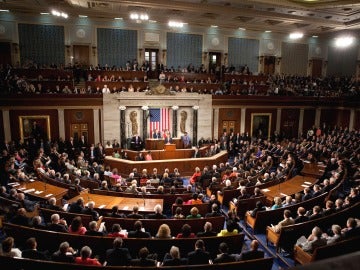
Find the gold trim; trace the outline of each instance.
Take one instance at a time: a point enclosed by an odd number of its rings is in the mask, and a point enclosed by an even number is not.
[[[251,123],[250,136],[253,137],[253,131],[254,117],[259,116],[266,116],[270,117],[268,119],[268,132],[267,136],[268,140],[270,138],[271,130],[272,117],[272,113],[251,113]]]
[[[26,120],[30,120],[45,119],[46,121],[46,125],[47,139],[50,140],[51,140],[50,120],[50,116],[48,115],[33,115],[29,116],[19,116],[19,121],[20,139],[23,143],[25,138],[24,135],[24,121]]]

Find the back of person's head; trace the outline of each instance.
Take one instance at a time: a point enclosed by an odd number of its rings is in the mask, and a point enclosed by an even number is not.
[[[96,221],[93,221],[89,222],[89,229],[92,231],[96,231],[97,229],[97,222]]]
[[[76,216],[78,217],[73,218],[71,225],[71,227],[73,231],[77,231],[82,225],[82,220],[80,216]]]
[[[29,249],[35,249],[37,245],[36,239],[33,237],[29,238],[28,238],[26,242],[26,247]]]
[[[121,237],[116,237],[113,242],[113,247],[116,249],[118,249],[122,247],[123,243],[123,241]]]
[[[347,223],[347,227],[354,228],[356,228],[357,224],[356,219],[355,219],[351,217],[349,219],[348,217]]]
[[[138,213],[139,209],[140,208],[136,205],[134,206],[133,207],[133,211],[134,213]]]
[[[181,207],[177,207],[175,211],[175,214],[178,215],[182,214],[182,208]]]
[[[116,223],[114,225],[113,223],[112,230],[113,233],[120,232],[121,231],[121,227],[120,224]]]
[[[190,236],[191,232],[191,226],[189,224],[185,223],[182,227],[181,231],[183,236],[186,237]]]
[[[235,221],[231,220],[227,220],[226,223],[226,228],[228,232],[233,232],[237,227],[237,225]]]
[[[210,222],[206,222],[204,225],[204,230],[208,232],[208,231],[212,231],[212,223]]]
[[[259,245],[259,242],[257,240],[253,240],[250,245],[251,249],[253,250],[257,250]]]
[[[92,251],[90,247],[89,246],[85,246],[83,247],[82,247],[80,252],[80,256],[84,259],[91,257]]]
[[[40,216],[35,216],[33,217],[31,223],[32,221],[32,226],[37,226],[41,224],[42,220]]]
[[[263,206],[263,202],[261,201],[257,201],[256,204],[256,208],[257,208],[261,209]]]
[[[8,237],[2,241],[2,248],[3,252],[7,253],[10,252],[14,245],[14,238],[12,237]]]
[[[160,204],[156,204],[158,205],[155,205],[154,210],[155,213],[161,214],[162,212],[162,206]]]
[[[221,243],[220,243],[219,247],[219,251],[222,253],[228,253],[229,249],[228,245],[224,242],[223,242]]]
[[[59,250],[61,254],[66,254],[66,253],[68,250],[70,246],[68,242],[64,241],[66,242],[62,242],[59,246]]]
[[[200,249],[205,249],[205,244],[203,240],[202,239],[198,239],[200,240],[197,240],[195,244],[195,248]]]
[[[290,218],[291,216],[291,211],[289,210],[284,210],[284,217],[286,218]]]
[[[169,252],[172,258],[175,258],[180,259],[180,252],[178,247],[174,246],[173,245],[170,249],[170,252]]]
[[[299,207],[297,211],[299,215],[305,215],[306,211],[307,210],[303,207]]]
[[[315,214],[319,214],[321,212],[322,208],[319,206],[317,205],[313,207],[313,213]]]
[[[199,199],[198,198],[198,194],[197,193],[193,193],[192,195],[192,199],[195,200]]]
[[[51,222],[54,223],[58,223],[60,219],[60,218],[59,214],[55,214],[51,215]]]
[[[144,247],[140,249],[139,252],[139,257],[142,259],[146,259],[149,254],[149,249],[148,251],[147,247]]]
[[[190,211],[190,214],[194,216],[198,215],[199,211],[197,207],[192,207]]]
[[[139,220],[137,220],[134,224],[134,230],[136,231],[140,231],[142,228],[142,222]]]
[[[217,204],[215,203],[213,204],[212,205],[212,211],[214,212],[218,212],[219,208]]]
[[[312,233],[312,234],[318,238],[320,238],[322,234],[322,232],[320,228],[316,226],[316,227],[313,228]]]
[[[111,210],[112,213],[117,213],[118,211],[118,206],[113,206]]]

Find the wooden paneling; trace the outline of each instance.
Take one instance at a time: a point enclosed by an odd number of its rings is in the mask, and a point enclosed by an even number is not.
[[[88,66],[90,62],[89,59],[90,55],[89,50],[90,50],[88,45],[73,45],[73,48],[74,62],[79,64],[81,65]]]
[[[341,127],[340,126],[344,128],[349,126],[350,116],[350,110],[336,109],[322,109],[321,112],[320,120],[321,126],[324,122],[328,127],[333,128],[336,124],[336,126]]]
[[[299,113],[300,113],[299,109],[282,109],[281,114],[281,119],[280,132],[284,134],[285,136],[289,137],[297,137],[298,135],[299,117]]]
[[[1,63],[4,67],[8,64],[11,64],[11,46],[10,42],[0,42],[0,65]]]
[[[322,76],[322,72],[323,60],[321,59],[312,59],[312,76],[315,77],[320,77]]]
[[[88,128],[88,143],[97,143],[99,142],[94,142],[94,123],[93,110],[91,109],[66,109],[68,110],[64,110],[65,126],[65,132],[66,140],[68,140],[70,136],[71,126],[73,124],[87,124]]]
[[[275,130],[276,126],[277,111],[276,109],[258,108],[253,108],[251,109],[246,109],[245,126],[245,132],[249,132],[250,135],[251,133],[251,114],[256,113],[262,114],[263,113],[267,113],[271,114],[271,122],[270,135],[272,135]]]
[[[315,109],[305,109],[304,112],[303,130],[303,131],[306,135],[306,133],[310,128],[312,128],[315,122]]]
[[[10,117],[10,123],[12,140],[20,140],[19,116],[49,116],[50,118],[50,136],[53,140],[53,138],[57,139],[59,137],[59,133],[58,114],[57,110],[49,109],[45,109],[43,110],[11,110],[9,111]]]
[[[4,131],[3,118],[3,114],[1,109],[0,111],[0,142],[4,142],[5,138]]]
[[[233,108],[219,109],[219,114],[218,129],[219,133],[217,135],[219,139],[223,133],[223,121],[230,121],[232,124],[232,121],[235,121],[234,128],[234,133],[240,132],[240,126],[241,110],[240,108],[236,108],[236,109]],[[228,135],[230,133],[230,129],[226,131],[228,132]]]

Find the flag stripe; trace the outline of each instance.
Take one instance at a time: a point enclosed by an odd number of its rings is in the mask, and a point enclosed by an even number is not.
[[[167,129],[169,129],[170,125],[169,108],[159,108],[157,109],[150,109],[150,137],[151,137],[154,130],[158,130],[162,132]]]

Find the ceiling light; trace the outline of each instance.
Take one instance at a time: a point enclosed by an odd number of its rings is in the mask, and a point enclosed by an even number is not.
[[[181,28],[183,27],[184,23],[176,21],[169,21],[168,24],[170,27]]]
[[[264,32],[269,33],[271,32],[271,30],[267,30]]]
[[[50,15],[50,13],[48,12],[42,12],[39,14],[44,15]]]
[[[149,23],[157,23],[157,21],[155,20],[149,20]]]
[[[9,10],[7,9],[0,9],[0,12],[9,12]]]
[[[218,26],[216,25],[211,25],[212,28],[218,28]]]
[[[149,20],[149,16],[145,13],[137,14],[139,13],[131,13],[130,15],[130,19],[134,20],[147,21]]]
[[[123,20],[123,18],[121,17],[116,17],[113,19],[118,20]]]
[[[318,36],[316,35],[311,36],[314,38],[318,38]]]
[[[247,29],[240,27],[237,29],[244,31]]]
[[[77,15],[81,18],[87,18],[89,16],[85,15]]]
[[[68,14],[66,13],[55,10],[53,10],[52,9],[51,14],[58,17],[62,17],[66,19],[68,18]]]
[[[354,38],[350,36],[346,36],[342,37],[336,38],[335,42],[335,46],[340,48],[344,48],[350,46],[354,42]]]
[[[304,35],[304,34],[299,32],[295,32],[293,33],[292,33],[289,35],[290,39],[295,39],[293,40],[297,39],[301,39]]]

